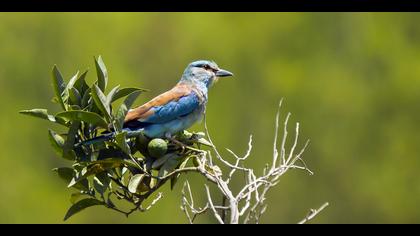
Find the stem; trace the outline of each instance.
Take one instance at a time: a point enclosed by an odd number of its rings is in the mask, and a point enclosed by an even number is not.
[[[222,217],[221,215],[223,222],[226,222],[226,209],[222,209]],[[222,206],[225,207],[226,205],[226,201],[227,199],[225,195],[223,195],[222,198]]]
[[[304,219],[297,224],[304,224],[315,217],[318,214],[326,208],[329,204],[328,202],[324,203],[320,208],[316,209],[311,209],[309,214],[304,218],[306,219]]]

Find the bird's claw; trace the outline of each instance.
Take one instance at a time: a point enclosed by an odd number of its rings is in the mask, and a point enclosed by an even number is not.
[[[180,147],[182,152],[184,152],[187,146],[187,145],[181,142],[182,141],[175,140],[177,139],[170,137],[172,138],[168,139],[176,145]]]
[[[180,141],[172,137],[172,135],[168,134],[166,134],[165,137],[170,141],[175,144],[175,145],[180,147],[182,152],[186,152],[185,151],[187,147],[187,145]]]

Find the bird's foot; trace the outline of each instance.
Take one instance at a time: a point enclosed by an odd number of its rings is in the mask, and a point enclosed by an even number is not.
[[[182,152],[184,152],[188,147],[187,145],[180,141],[172,137],[173,136],[169,134],[165,134],[165,136],[166,138],[177,146],[180,147]]]

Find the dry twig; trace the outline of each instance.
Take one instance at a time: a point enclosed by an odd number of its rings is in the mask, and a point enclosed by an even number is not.
[[[313,173],[307,166],[301,157],[309,143],[309,139],[297,154],[294,153],[298,145],[299,131],[299,123],[296,123],[295,130],[295,137],[290,151],[286,154],[287,130],[288,123],[291,113],[287,114],[284,124],[284,131],[280,149],[280,153],[277,146],[279,123],[280,110],[282,103],[281,99],[277,112],[275,126],[275,132],[273,150],[273,156],[271,165],[267,164],[263,170],[263,176],[257,176],[252,168],[244,167],[243,162],[250,156],[252,149],[252,135],[250,136],[246,153],[241,157],[228,148],[227,151],[235,158],[235,162],[230,162],[224,159],[211,139],[206,122],[204,122],[206,134],[216,158],[221,164],[230,170],[227,176],[220,174],[214,174],[215,171],[208,171],[218,168],[213,162],[212,153],[211,151],[204,153],[201,159],[202,165],[198,167],[201,174],[216,185],[223,199],[222,205],[215,205],[210,193],[210,188],[206,185],[207,203],[204,207],[196,209],[194,206],[194,202],[190,186],[188,182],[184,183],[181,208],[186,215],[190,223],[193,223],[196,216],[206,213],[210,210],[218,222],[222,224],[227,223],[235,224],[240,222],[245,223],[259,223],[260,218],[267,209],[265,202],[267,192],[279,182],[279,178],[285,174],[290,169],[306,170],[311,176]],[[229,185],[233,177],[238,173],[245,175],[245,181],[243,187],[234,195]],[[314,210],[303,220],[299,223],[304,223],[316,216],[319,212],[325,208],[328,204],[324,204],[320,209]],[[225,216],[229,214],[230,216],[229,221]],[[298,160],[303,166],[297,164]]]

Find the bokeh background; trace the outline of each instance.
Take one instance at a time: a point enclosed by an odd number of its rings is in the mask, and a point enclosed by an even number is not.
[[[93,56],[102,55],[110,73],[110,85],[134,86],[152,89],[137,100],[137,105],[168,89],[176,83],[187,64],[196,59],[213,59],[222,67],[235,73],[235,78],[219,81],[210,92],[207,122],[215,143],[220,147],[228,147],[240,154],[245,152],[249,133],[254,135],[254,152],[247,164],[260,169],[271,160],[275,116],[278,102],[283,96],[282,120],[289,110],[292,114],[289,131],[293,131],[293,124],[299,120],[301,127],[301,146],[307,138],[311,143],[304,156],[309,167],[316,173],[312,177],[299,170],[289,172],[269,195],[267,212],[262,219],[262,223],[294,223],[302,219],[310,208],[315,208],[328,201],[331,205],[311,222],[316,223],[420,223],[420,108],[420,14],[416,13],[70,13],[0,13],[0,146],[0,223],[62,223],[63,216],[70,205],[69,196],[71,191],[50,169],[71,164],[56,157],[47,139],[47,128],[58,128],[42,120],[19,115],[18,110],[47,107],[51,112],[58,112],[60,107],[50,102],[53,95],[50,76],[51,67],[56,63],[68,80],[76,71],[92,68],[88,81],[93,82],[95,77]],[[172,192],[166,187],[162,201],[148,213],[134,213],[129,218],[101,207],[93,207],[69,219],[66,223],[187,223],[179,207],[181,184]],[[193,185],[198,199],[204,198],[202,184]],[[213,223],[211,217],[204,217],[198,222]],[[201,179],[199,175],[188,175],[191,180]],[[202,124],[194,126],[192,130],[203,130]]]

